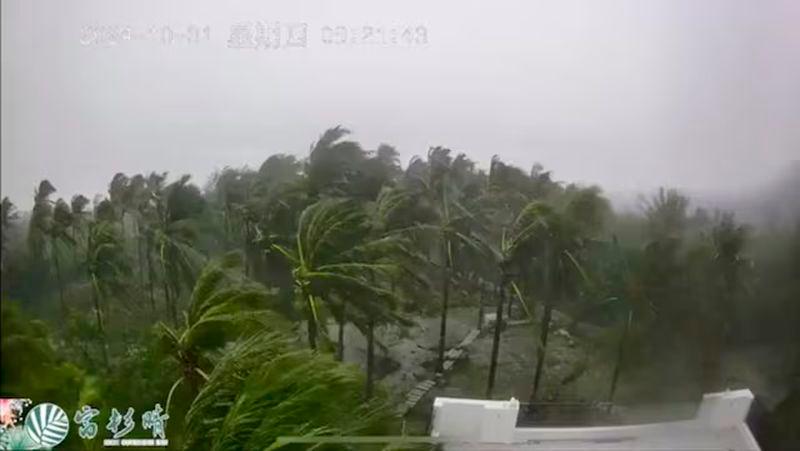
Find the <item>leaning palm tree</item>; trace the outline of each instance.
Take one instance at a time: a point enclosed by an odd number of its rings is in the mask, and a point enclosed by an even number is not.
[[[450,155],[450,149],[439,147],[429,149],[427,163],[415,157],[409,165],[402,181],[403,187],[415,195],[419,201],[422,209],[428,210],[429,221],[408,228],[409,231],[427,231],[437,242],[439,249],[438,254],[441,267],[441,309],[437,367],[437,372],[442,372],[445,358],[446,334],[451,280],[456,246],[476,247],[476,243],[465,232],[474,216],[462,202],[469,197],[467,193],[475,184],[474,164],[461,153],[454,160]]]
[[[539,207],[539,201],[533,201],[520,211],[511,223],[500,227],[499,233],[493,241],[481,240],[482,247],[486,249],[486,253],[492,260],[496,266],[499,281],[497,288],[499,297],[496,307],[496,311],[492,350],[486,393],[487,398],[491,398],[494,386],[499,353],[500,333],[502,329],[503,313],[507,292],[511,287],[518,296],[520,291],[513,279],[521,274],[522,261],[528,257],[527,248],[535,238],[539,224],[528,220],[531,211]],[[520,302],[521,307],[528,309],[524,302]]]
[[[59,296],[62,312],[66,318],[67,308],[64,296],[64,285],[60,255],[60,251],[61,245],[74,245],[75,243],[72,237],[68,232],[73,223],[73,217],[70,205],[66,203],[63,199],[58,199],[53,212],[53,220],[48,233],[50,240],[51,257],[55,272],[59,292]]]
[[[52,221],[53,210],[52,203],[49,198],[56,190],[48,180],[42,180],[35,191],[34,198],[34,204],[29,222],[28,243],[29,250],[32,256],[37,263],[45,262],[47,249],[47,237]]]
[[[144,240],[141,246],[141,256],[146,267],[142,272],[147,274],[147,288],[152,313],[156,313],[155,286],[157,275],[153,255],[156,251],[155,244],[155,235],[161,223],[161,216],[158,208],[160,199],[163,195],[164,185],[167,174],[153,172],[145,178],[144,187],[140,193],[141,198],[136,202],[136,206],[139,228],[139,238]]]
[[[559,212],[547,204],[536,202],[527,207],[521,216],[521,224],[532,227],[529,251],[535,254],[543,287],[544,311],[541,319],[540,334],[537,350],[537,360],[531,396],[531,404],[536,400],[541,380],[555,300],[566,296],[570,278],[576,274],[584,280],[588,279],[576,256],[583,243],[580,234],[580,227],[567,215]]]
[[[70,209],[72,214],[70,227],[71,231],[70,236],[75,244],[73,247],[73,257],[76,269],[79,265],[79,250],[80,244],[84,241],[86,216],[88,215],[86,208],[89,204],[89,199],[82,195],[78,194],[73,196],[70,203]]]
[[[0,272],[4,272],[5,264],[6,247],[8,240],[8,233],[14,225],[14,223],[18,218],[18,214],[14,205],[8,197],[4,197],[1,204],[0,217]]]
[[[116,215],[120,222],[123,240],[126,238],[125,223],[126,214],[128,213],[128,207],[126,200],[126,192],[129,192],[130,179],[125,173],[116,173],[109,184],[108,193],[111,204],[114,208]]]
[[[396,304],[396,297],[392,292],[374,285],[367,274],[384,274],[392,270],[392,265],[367,261],[355,252],[346,252],[358,245],[359,238],[367,234],[366,219],[362,209],[351,201],[340,199],[324,199],[306,208],[301,214],[295,238],[295,244],[292,248],[273,243],[272,248],[283,255],[291,267],[294,282],[295,304],[305,317],[309,346],[317,350],[319,333],[326,307],[330,310],[336,309],[336,298],[346,299],[359,310],[380,316],[386,314],[386,307]]]
[[[98,331],[102,338],[103,358],[107,366],[109,361],[107,347],[104,313],[110,310],[106,303],[111,296],[118,295],[126,290],[125,279],[129,272],[129,267],[122,242],[123,240],[114,220],[115,216],[114,208],[107,199],[98,204],[95,210],[95,219],[88,224],[86,270],[92,289],[92,295]]]
[[[179,328],[173,328],[160,321],[158,326],[162,343],[181,368],[181,375],[172,386],[167,399],[167,412],[174,391],[182,383],[186,383],[194,395],[202,385],[208,380],[208,374],[213,368],[213,353],[229,343],[245,335],[266,330],[289,330],[286,320],[275,313],[276,297],[262,286],[247,279],[243,274],[241,258],[236,254],[229,254],[218,261],[210,263],[204,268],[194,287],[185,323]]]
[[[152,193],[154,206],[155,220],[151,225],[152,243],[162,271],[165,302],[174,326],[179,325],[178,304],[183,289],[194,285],[198,269],[202,265],[204,258],[194,247],[198,234],[197,218],[205,207],[204,200],[196,186],[189,184],[190,176],[186,175],[162,190]]]
[[[357,142],[343,139],[351,132],[340,125],[325,131],[311,147],[305,170],[309,192],[311,196],[316,198],[321,195],[344,196],[351,196],[359,194],[353,192],[355,178],[361,169],[362,165],[367,158],[367,154]]]
[[[369,204],[367,222],[369,229],[361,242],[342,255],[345,259],[368,262],[374,265],[381,265],[382,272],[368,270],[367,275],[372,286],[386,288],[399,299],[398,292],[408,293],[418,289],[429,289],[429,282],[420,274],[428,261],[416,251],[411,240],[403,232],[407,218],[399,218],[406,213],[412,198],[403,188],[384,186],[375,202]],[[372,396],[375,376],[375,330],[378,325],[389,324],[411,325],[409,321],[395,312],[397,305],[389,304],[369,307],[380,307],[363,311],[357,310],[351,319],[367,338],[367,353],[365,391],[367,397]],[[345,307],[347,303],[341,302],[338,357],[342,360],[344,348],[343,339],[343,328],[347,319]]]
[[[250,449],[279,449],[288,445],[278,437],[304,437],[368,435],[386,435],[391,432],[392,405],[384,394],[365,401],[360,393],[364,377],[354,368],[336,361],[328,356],[308,350],[295,350],[281,334],[265,332],[241,341],[229,348],[210,374],[186,415],[186,449],[205,449],[219,451]]]

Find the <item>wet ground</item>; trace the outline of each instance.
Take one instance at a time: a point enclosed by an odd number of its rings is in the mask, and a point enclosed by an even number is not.
[[[614,400],[616,406],[611,413],[599,404],[608,400],[616,352],[620,331],[614,328],[578,327],[576,332],[569,318],[556,312],[551,330],[538,402],[545,406],[537,411],[545,413],[536,418],[544,424],[636,423],[690,418],[693,414],[702,394],[692,362],[682,360],[677,354],[652,359],[647,363],[624,371],[620,376]],[[378,373],[385,387],[401,402],[404,395],[418,383],[433,376],[437,354],[439,317],[422,318],[411,329],[381,328],[378,332]],[[782,376],[787,365],[787,357],[780,348],[771,345],[749,347],[726,353],[722,360],[722,375],[731,389],[749,387],[768,409],[785,397],[787,385]],[[459,361],[441,383],[432,389],[407,416],[406,432],[425,434],[433,398],[437,396],[485,398],[493,334],[487,329],[467,348],[467,357]],[[538,323],[524,323],[504,328],[501,339],[494,399],[518,398],[523,404],[529,402],[536,360],[536,344],[539,336]],[[447,334],[448,347],[455,346],[477,325],[478,315],[475,308],[455,308],[450,311]],[[345,337],[345,361],[363,366],[366,359],[366,341],[353,326],[347,326]],[[329,328],[330,337],[336,337],[336,327]],[[549,408],[549,403],[562,404]]]

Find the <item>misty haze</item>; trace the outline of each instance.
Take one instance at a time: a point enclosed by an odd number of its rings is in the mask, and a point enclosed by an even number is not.
[[[754,396],[744,428],[764,450],[800,449],[800,4],[789,0],[657,0],[441,2],[199,1],[2,0],[2,179],[2,418],[0,449],[101,449],[104,439],[146,439],[169,449],[263,449],[284,446],[283,437],[437,436],[434,399],[520,400],[516,438],[528,428],[643,424],[693,419],[703,395],[747,388]],[[47,424],[28,424],[43,403],[56,406]]]

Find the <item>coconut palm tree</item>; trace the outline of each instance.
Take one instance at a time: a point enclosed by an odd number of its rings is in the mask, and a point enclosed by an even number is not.
[[[49,198],[56,190],[54,186],[47,180],[42,180],[34,194],[34,204],[29,222],[28,243],[29,251],[36,262],[41,263],[46,260],[47,246],[48,239],[47,238],[52,222],[53,208],[52,203]]]
[[[578,260],[578,253],[583,245],[583,241],[578,224],[569,216],[544,203],[538,202],[527,207],[521,219],[521,223],[533,227],[530,238],[531,250],[536,257],[543,287],[544,311],[541,319],[540,334],[537,350],[537,360],[530,402],[535,402],[539,390],[551,324],[552,314],[556,300],[562,300],[567,295],[569,286],[576,285],[570,281],[576,277],[586,282],[588,278]]]
[[[662,187],[655,196],[648,200],[643,201],[646,218],[650,235],[653,239],[672,238],[678,238],[685,229],[688,221],[687,213],[687,209],[689,205],[689,199],[678,191],[674,189],[666,189]]]
[[[404,232],[408,217],[404,217],[412,200],[408,192],[399,187],[384,186],[375,202],[369,204],[367,209],[369,230],[363,241],[344,254],[344,258],[382,265],[383,272],[368,271],[369,282],[374,286],[382,286],[399,299],[399,293],[411,293],[420,288],[427,290],[430,285],[428,280],[421,274],[428,260],[415,250],[412,242]],[[374,383],[375,328],[382,324],[390,324],[411,325],[409,321],[395,312],[396,304],[388,304],[377,310],[372,309],[356,312],[354,323],[367,338],[367,353],[365,391],[367,397],[372,396]],[[346,303],[342,301],[341,306],[338,356],[341,361],[344,351],[343,330],[346,320],[345,309]]]
[[[367,157],[367,152],[356,142],[343,139],[351,132],[340,125],[325,131],[311,147],[305,170],[309,192],[312,198],[318,198],[322,195],[345,197],[355,197],[359,194],[353,190],[357,189],[356,182],[359,177],[359,173]]]
[[[540,201],[531,201],[526,192],[528,185],[522,171],[504,163],[496,156],[491,161],[487,190],[482,200],[483,207],[482,214],[486,220],[481,222],[489,225],[482,230],[482,236],[476,238],[479,242],[484,255],[490,258],[494,265],[498,280],[497,289],[499,298],[496,307],[496,316],[486,394],[487,398],[491,398],[494,386],[499,352],[500,335],[503,321],[503,309],[508,291],[512,284],[517,295],[521,292],[513,280],[523,272],[523,260],[530,257],[530,250],[542,224],[535,220],[536,213],[541,207]],[[521,306],[528,310],[525,303],[521,301]]]
[[[174,383],[168,395],[166,407],[168,412],[173,392],[182,383],[186,383],[194,396],[199,390],[200,386],[208,380],[208,374],[213,368],[212,353],[226,344],[246,335],[266,330],[285,331],[289,328],[286,320],[275,313],[276,298],[261,285],[248,280],[242,272],[242,263],[240,255],[233,253],[205,266],[194,287],[185,322],[180,328],[173,328],[162,322],[158,324],[161,341],[170,356],[177,361],[181,370],[181,375]]]
[[[409,231],[426,231],[437,243],[439,248],[438,255],[441,267],[441,308],[438,351],[437,372],[443,371],[446,342],[446,332],[454,254],[457,247],[462,246],[475,248],[477,244],[465,233],[474,218],[473,214],[461,201],[477,197],[478,192],[470,192],[480,185],[479,179],[474,172],[474,164],[463,154],[457,155],[455,159],[450,156],[451,150],[443,147],[434,147],[429,150],[427,161],[416,158],[412,159],[400,183],[404,188],[414,195],[419,203],[418,208],[427,221],[408,228]]]
[[[14,205],[8,197],[4,197],[0,206],[0,272],[4,272],[8,238],[9,236],[9,231],[14,227],[14,223],[18,218],[18,214]]]
[[[85,196],[79,194],[72,197],[70,203],[71,217],[72,221],[70,225],[71,230],[70,235],[74,243],[73,250],[73,258],[76,269],[80,266],[79,262],[80,260],[79,251],[80,245],[84,240],[86,219],[89,213],[86,209],[90,202]]]
[[[283,255],[291,267],[294,284],[296,308],[305,316],[309,346],[317,350],[320,325],[325,324],[323,320],[324,307],[331,311],[336,309],[336,298],[345,299],[359,310],[381,316],[386,314],[387,307],[396,304],[396,297],[389,291],[374,285],[368,278],[368,274],[384,274],[392,270],[393,266],[361,259],[360,251],[352,251],[359,243],[359,239],[368,233],[366,217],[362,209],[353,202],[343,199],[324,199],[306,208],[301,214],[295,238],[295,244],[292,248],[273,243],[272,248]]]
[[[123,239],[126,239],[125,219],[129,206],[127,203],[127,194],[129,191],[130,179],[125,173],[116,173],[109,184],[108,193],[109,199],[115,211],[115,216],[119,218]]]
[[[156,312],[155,292],[156,274],[156,266],[153,261],[153,254],[156,253],[155,242],[156,231],[159,227],[161,218],[158,208],[158,203],[163,195],[165,181],[168,174],[152,172],[144,179],[144,186],[140,193],[140,197],[136,205],[139,228],[139,237],[144,239],[141,252],[146,267],[145,271],[147,275],[147,287],[152,313]]]
[[[363,375],[353,367],[335,361],[329,356],[308,350],[295,350],[281,334],[265,332],[240,341],[229,348],[214,368],[186,415],[186,448],[221,451],[247,449],[276,449],[286,446],[277,438],[291,436],[313,437],[324,436],[383,435],[389,434],[392,415],[391,404],[383,393],[366,401],[359,395],[363,384]]]
[[[102,338],[103,360],[107,366],[109,362],[105,325],[104,312],[109,312],[108,299],[126,291],[125,279],[129,273],[129,268],[121,234],[117,227],[114,207],[109,200],[103,200],[95,207],[95,219],[88,224],[87,243],[87,258],[86,265],[87,273],[92,289],[92,295],[98,331]]]
[[[194,243],[198,236],[198,228],[196,220],[205,208],[205,202],[197,186],[189,184],[190,176],[186,175],[159,191],[152,191],[154,220],[150,225],[151,229],[153,249],[157,255],[163,276],[162,281],[166,307],[174,326],[179,325],[178,304],[182,291],[186,287],[192,287],[204,258],[194,247]],[[153,183],[154,187],[158,188],[158,183]]]
[[[142,213],[147,207],[150,200],[150,195],[147,184],[147,179],[141,174],[136,174],[130,178],[121,195],[121,203],[124,209],[129,215],[132,221],[135,235],[136,258],[138,267],[139,279],[139,287],[143,292],[145,289],[145,236],[146,220]],[[151,302],[151,307],[155,304]]]
[[[56,203],[53,213],[53,220],[48,234],[50,241],[51,256],[54,267],[59,293],[59,298],[63,315],[66,319],[67,311],[67,307],[64,296],[64,285],[60,255],[60,245],[67,245],[74,246],[75,243],[69,231],[74,221],[70,206],[63,199],[59,198]]]

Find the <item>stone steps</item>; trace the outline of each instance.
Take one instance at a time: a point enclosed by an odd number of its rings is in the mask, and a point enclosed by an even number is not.
[[[445,360],[443,364],[443,369],[444,373],[449,372],[453,367],[456,361],[466,356],[466,348],[479,336],[480,332],[478,329],[472,329],[457,346],[447,350],[444,356]],[[416,405],[436,384],[436,379],[427,379],[414,386],[407,394],[404,403],[400,406],[399,413],[403,416]]]

